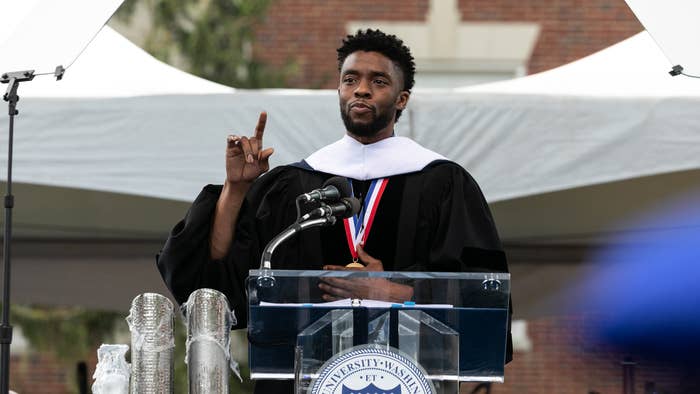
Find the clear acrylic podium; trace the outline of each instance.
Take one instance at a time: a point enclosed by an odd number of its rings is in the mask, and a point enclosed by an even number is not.
[[[247,286],[249,305],[248,325],[250,374],[252,379],[295,379],[298,393],[304,392],[318,375],[325,362],[335,355],[354,346],[366,344],[395,349],[421,366],[439,393],[458,393],[459,382],[476,381],[503,382],[507,334],[510,276],[506,273],[387,272],[346,271],[250,270]],[[326,302],[319,284],[332,285],[351,294],[349,298]]]

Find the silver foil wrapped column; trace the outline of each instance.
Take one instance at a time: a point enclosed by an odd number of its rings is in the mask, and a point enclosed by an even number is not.
[[[151,293],[145,293],[136,297],[132,302],[130,314],[127,318],[131,332],[132,346],[131,358],[132,372],[130,390],[131,394],[173,394],[173,352],[174,348],[173,325],[173,305],[167,298],[159,294]]]
[[[187,348],[186,361],[188,365],[189,385],[189,394],[217,393],[227,394],[229,385],[230,335],[233,318],[227,299],[222,293],[211,289],[199,289],[191,294],[185,306],[187,325]]]

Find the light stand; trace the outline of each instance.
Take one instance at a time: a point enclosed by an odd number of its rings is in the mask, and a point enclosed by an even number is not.
[[[14,197],[12,193],[12,166],[13,150],[14,116],[20,112],[16,109],[19,98],[17,92],[20,82],[25,82],[33,80],[35,76],[34,70],[4,73],[0,78],[0,83],[8,84],[7,90],[3,97],[4,101],[8,101],[9,128],[8,143],[7,178],[6,194],[4,200],[5,213],[3,247],[3,287],[2,310],[2,319],[0,323],[0,394],[5,394],[9,393],[10,347],[12,340],[13,329],[10,323],[11,244],[12,224],[12,209],[14,205]],[[62,66],[58,66],[54,73],[57,80],[61,79],[65,71]]]
[[[4,270],[3,281],[2,318],[0,325],[0,394],[9,394],[10,348],[13,330],[10,321],[11,246],[12,226],[12,209],[14,205],[14,197],[12,193],[12,167],[14,116],[18,114],[17,105],[19,98],[17,91],[20,83],[33,80],[38,75],[54,75],[59,81],[68,67],[78,58],[124,0],[73,0],[69,2],[50,1],[30,2],[8,2],[2,5],[3,16],[14,17],[21,22],[7,37],[0,40],[0,72],[7,70],[28,70],[0,74],[0,82],[9,85],[3,99],[8,102],[9,112],[8,163],[6,195],[4,199],[5,215],[3,249]]]
[[[2,310],[2,320],[0,324],[0,393],[9,393],[10,346],[12,341],[12,327],[10,323],[10,291],[11,255],[12,209],[14,205],[14,197],[12,193],[12,160],[13,146],[14,116],[19,113],[16,108],[19,97],[17,93],[20,82],[31,81],[34,77],[34,70],[15,72],[3,74],[0,82],[10,85],[2,98],[8,102],[9,116],[8,154],[7,171],[7,184],[4,202],[5,213],[3,247],[3,287]]]

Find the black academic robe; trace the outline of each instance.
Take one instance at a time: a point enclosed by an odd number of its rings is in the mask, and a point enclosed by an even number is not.
[[[489,208],[475,180],[460,166],[452,162],[440,160],[433,162],[420,171],[390,177],[365,245],[366,253],[382,261],[386,271],[508,272],[507,264]],[[194,202],[184,219],[175,226],[157,258],[157,264],[166,284],[179,304],[184,303],[192,291],[204,287],[218,289],[228,297],[237,319],[236,328],[245,328],[247,321],[247,302],[245,294],[245,281],[249,269],[259,269],[261,252],[270,240],[296,220],[295,198],[299,195],[320,187],[332,175],[311,170],[302,164],[277,167],[255,181],[245,199],[240,212],[234,240],[227,256],[220,260],[212,260],[209,255],[209,239],[215,207],[222,186],[207,185]],[[331,227],[309,229],[286,242],[276,250],[272,263],[275,269],[320,269],[326,264],[345,265],[352,261],[343,226],[339,223]],[[355,191],[361,193],[365,188],[362,182],[353,181]],[[509,334],[507,361],[512,358],[512,347]],[[256,393],[263,388],[259,384]]]

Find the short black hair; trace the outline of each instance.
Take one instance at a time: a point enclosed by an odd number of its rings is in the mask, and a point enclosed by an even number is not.
[[[368,29],[366,30],[358,30],[356,34],[347,36],[343,39],[342,44],[337,50],[338,60],[338,70],[340,71],[344,62],[349,55],[357,51],[367,51],[378,52],[390,59],[402,71],[403,77],[403,90],[410,92],[415,83],[414,78],[416,69],[414,59],[408,47],[404,45],[403,41],[394,35],[387,34],[379,30]],[[402,110],[398,110],[395,119],[398,120]]]

